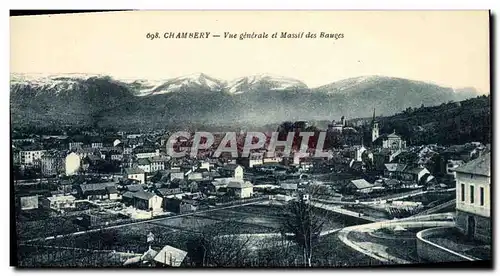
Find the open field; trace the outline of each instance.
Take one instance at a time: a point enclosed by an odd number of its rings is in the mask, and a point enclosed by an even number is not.
[[[90,232],[79,235],[71,235],[51,240],[37,242],[38,245],[86,249],[104,251],[112,251],[138,253],[146,251],[149,245],[146,240],[147,233],[153,233],[155,238],[152,244],[152,248],[160,248],[167,244],[187,251],[187,242],[192,235],[208,228],[215,229],[217,235],[250,234],[255,243],[260,245],[254,250],[262,250],[261,246],[279,238],[279,236],[266,236],[270,233],[279,234],[282,207],[278,206],[254,205],[247,205],[228,209],[216,210],[209,212],[181,217],[166,218],[137,224],[128,225],[121,227]],[[356,256],[360,258],[361,254],[345,248],[337,252],[335,248],[345,247],[335,234],[322,237],[316,250],[321,250],[317,257],[321,259],[321,265],[335,265],[339,264],[346,265],[355,263],[348,261]],[[332,216],[328,214],[325,225],[324,230],[336,229],[346,226],[345,221],[337,215]],[[291,262],[300,257],[301,252],[296,252],[289,256]],[[342,262],[336,254],[349,255]],[[84,252],[78,252],[83,256]],[[371,259],[363,255],[363,258]]]
[[[243,234],[242,238],[250,237],[250,241],[247,245],[251,250],[241,265],[256,266],[302,266],[302,253],[298,246],[293,243],[284,244],[280,234],[280,220],[282,219],[283,205],[272,205],[253,204],[171,217],[160,218],[117,227],[78,233],[77,235],[67,235],[53,239],[41,240],[31,243],[39,246],[26,251],[30,253],[24,264],[37,264],[42,267],[45,261],[50,264],[54,263],[61,266],[119,266],[125,259],[119,252],[134,254],[145,252],[149,246],[146,237],[151,231],[155,237],[151,244],[152,248],[160,250],[163,246],[168,245],[187,251],[188,247],[188,241],[196,234],[211,229],[211,235],[234,235]],[[377,265],[379,262],[346,246],[338,239],[337,234],[333,233],[321,237],[313,250],[313,265],[322,267],[341,266],[360,266]],[[323,231],[341,228],[359,223],[351,218],[330,212],[324,212],[318,208],[318,214],[325,216]],[[46,236],[46,230],[42,233],[37,236]]]
[[[53,211],[45,209],[39,209],[20,212],[16,218],[16,233],[20,241],[58,235],[64,235],[84,230],[87,229],[84,227],[75,223],[75,220],[83,214],[90,214],[101,220],[100,224],[131,221],[130,219],[123,216],[103,211],[101,213],[96,207],[91,210],[77,211],[69,211],[63,214],[56,213]],[[99,227],[98,225],[94,225],[91,227]]]
[[[110,250],[98,250],[96,251],[65,248],[29,247],[23,246],[23,265],[40,267],[46,264],[61,266],[119,267],[128,257],[118,253],[114,253]],[[348,247],[339,240],[336,234],[333,234],[322,237],[313,250],[313,266],[318,267],[344,267],[373,266],[380,265],[380,262],[371,258]],[[268,248],[262,247],[254,249],[253,253],[242,260],[242,265],[246,266],[287,267],[302,266],[302,253],[298,246],[290,243],[287,248],[280,247],[279,237],[273,237],[264,239],[265,243],[274,246],[279,246]],[[185,245],[181,242],[183,237],[182,231],[173,231],[165,233],[169,238],[169,244],[176,246],[185,250]],[[161,242],[154,242],[152,246],[154,249],[158,249],[162,246]],[[146,246],[140,246],[134,254],[147,250]],[[160,239],[166,238],[161,234]],[[127,234],[131,237],[131,232]]]
[[[76,236],[69,236],[49,241],[49,244],[61,246],[74,246],[92,249],[142,252],[147,249],[146,236],[151,231],[155,236],[155,241],[153,244],[160,246],[167,244],[183,249],[185,246],[185,242],[192,233],[198,232],[209,226],[217,229],[218,234],[246,234],[278,232],[279,222],[279,217],[271,215],[259,215],[259,212],[267,213],[264,206],[244,206],[228,209],[218,210],[201,214],[195,214],[183,217],[169,218],[147,222],[94,232],[84,234]]]
[[[18,255],[21,267],[33,267],[37,268],[42,267],[99,267],[120,267],[123,263],[132,254],[127,254],[128,256],[108,251],[95,251],[67,248],[57,248],[30,246],[21,246]]]
[[[37,209],[23,212],[16,217],[16,232],[18,240],[23,240],[59,234],[64,234],[79,231],[79,227],[72,221],[78,216],[66,215],[55,215],[51,210]]]

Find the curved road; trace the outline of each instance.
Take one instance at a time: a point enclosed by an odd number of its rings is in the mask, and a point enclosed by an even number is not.
[[[449,220],[452,214],[450,213],[427,215],[416,217],[394,220],[383,221],[366,224],[347,227],[340,230],[338,235],[339,239],[347,245],[355,250],[380,261],[387,263],[408,264],[413,262],[388,254],[386,246],[380,244],[369,242],[360,242],[349,239],[349,234],[352,232],[358,232],[365,233],[375,231],[375,230],[389,226],[394,226],[398,225],[404,227],[432,227],[453,226],[454,222]]]

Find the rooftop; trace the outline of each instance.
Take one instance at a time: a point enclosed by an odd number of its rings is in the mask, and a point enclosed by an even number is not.
[[[182,193],[180,188],[159,188],[157,190],[160,195],[165,196],[169,195]]]
[[[140,185],[135,185],[131,184],[133,185],[127,185],[126,188],[128,191],[136,192],[139,191],[143,191],[143,187]]]
[[[368,182],[364,179],[359,179],[355,180],[351,180],[351,183],[356,186],[357,189],[361,189],[370,188],[374,186]]]
[[[154,157],[149,157],[149,161],[152,162],[163,162],[167,161],[165,157],[163,156],[152,156]]]
[[[228,185],[226,186],[229,188],[249,188],[254,186],[249,182],[247,181],[239,181],[233,180],[235,181],[230,181]]]
[[[150,160],[147,158],[139,158],[137,161],[138,165],[150,165]]]
[[[144,172],[145,171],[139,168],[133,167],[135,168],[125,168],[125,173],[128,174],[143,174]]]
[[[388,134],[387,137],[388,138],[399,138],[401,137],[394,133],[390,133],[392,134]]]
[[[233,171],[237,168],[242,166],[235,164],[228,164],[226,165],[220,169]]]
[[[133,196],[136,198],[148,200],[153,197],[156,196],[152,193],[143,191],[138,191],[136,192],[135,192]]]
[[[480,175],[487,176],[491,176],[491,169],[490,165],[491,157],[489,152],[473,160],[462,165],[455,169],[456,172],[460,172],[464,173]]]
[[[397,171],[401,172],[405,170],[407,166],[406,164],[392,163],[386,163],[388,164],[384,164],[387,170],[391,172],[393,172]]]
[[[37,144],[28,144],[30,145],[25,145],[19,146],[19,149],[22,151],[38,151],[43,150],[42,146]]]
[[[115,184],[112,182],[107,182],[105,183],[95,183],[85,184],[81,184],[80,187],[83,193],[90,191],[101,191],[107,190],[107,187],[115,187]]]
[[[107,186],[106,189],[109,194],[117,194],[118,192],[117,188],[114,186]]]
[[[413,168],[410,169],[408,167],[406,170],[407,172],[417,174],[424,170],[426,170],[425,168],[417,167]]]
[[[158,253],[155,257],[154,259],[156,262],[163,263],[163,264],[175,267],[179,267],[187,255],[187,252],[167,245],[162,249]]]

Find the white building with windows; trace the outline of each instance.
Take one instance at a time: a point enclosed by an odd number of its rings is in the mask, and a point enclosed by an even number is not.
[[[41,161],[41,170],[43,175],[46,176],[51,176],[59,174],[64,170],[64,161],[62,157],[56,152],[47,152],[42,156]]]
[[[21,164],[27,166],[40,165],[39,162],[40,162],[43,155],[46,151],[44,150],[38,149],[32,148],[34,149],[30,149],[26,148],[28,149],[23,149],[19,151],[19,160]]]
[[[244,174],[244,170],[242,166],[237,166],[234,170],[233,178],[239,180],[243,180]]]
[[[211,171],[212,168],[213,170],[213,164],[209,163],[211,162],[206,161],[202,161],[201,163],[200,161],[199,168],[200,169],[205,169],[209,171]]]
[[[248,158],[248,168],[251,168],[258,165],[262,165],[263,164],[264,154],[263,152],[251,152]]]
[[[135,167],[133,168],[127,168],[125,169],[124,178],[127,179],[135,180],[139,181],[140,184],[144,184],[146,179],[145,178],[145,171],[139,168]]]
[[[227,184],[227,189],[233,193],[236,197],[241,199],[253,197],[253,185],[248,181],[233,179]]]
[[[143,158],[147,158],[156,157],[160,156],[160,151],[161,150],[157,149],[154,151],[146,151],[136,152],[135,154],[138,159]]]
[[[69,142],[68,146],[69,150],[78,149],[82,148],[83,144],[83,142]]]
[[[160,156],[156,156],[154,157],[146,158],[142,158],[138,159],[137,163],[139,168],[143,170],[147,173],[155,172],[160,170],[164,170],[165,168],[165,164],[166,160],[162,157]]]
[[[42,205],[46,208],[54,209],[57,210],[69,208],[75,208],[75,197],[72,195],[53,195],[53,196],[46,198],[42,198]]]
[[[263,160],[263,164],[272,163],[281,163],[283,160],[283,158],[278,156],[273,156],[271,157],[265,157]]]
[[[383,141],[382,142],[382,147],[385,148],[394,150],[398,150],[405,149],[406,147],[406,141],[405,141],[398,135],[397,135],[394,130],[393,133],[387,135]]]
[[[352,147],[351,150],[353,154],[352,155],[354,156],[352,156],[354,160],[359,162],[363,161],[362,157],[364,152],[367,150],[364,146],[365,145],[356,145]]]
[[[226,177],[230,177],[237,180],[243,180],[244,176],[244,170],[242,166],[234,164],[229,164],[224,167],[221,168],[221,174]]]
[[[37,209],[39,206],[39,196],[37,195],[33,195],[35,196],[23,196],[19,198],[20,202],[20,206],[21,210],[26,210]]]
[[[491,157],[489,152],[473,160],[462,165],[455,169],[456,175],[456,208],[457,216],[456,223],[458,228],[465,234],[474,239],[490,242],[492,232],[490,214],[491,207],[490,203],[491,195],[490,187],[491,185],[491,170],[490,165]]]
[[[92,142],[91,144],[91,148],[94,148],[98,149],[103,148],[103,143],[101,142]]]

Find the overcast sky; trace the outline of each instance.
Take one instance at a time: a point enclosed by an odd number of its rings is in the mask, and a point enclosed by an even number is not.
[[[202,72],[213,77],[228,80],[243,76],[264,73],[285,76],[302,80],[311,88],[346,78],[367,75],[382,75],[426,81],[454,88],[473,86],[483,93],[489,92],[489,20],[487,11],[415,11],[329,12],[325,11],[269,12],[260,11],[192,12],[140,11],[84,14],[19,17],[11,17],[11,71],[17,73],[80,73],[105,74],[120,78],[142,78],[155,79],[168,78]],[[312,32],[343,33],[343,39],[225,39],[221,38],[199,39],[160,39],[151,41],[146,38],[147,32],[191,32],[195,31],[209,32],[216,34],[250,32],[266,32],[270,35],[275,32]]]

